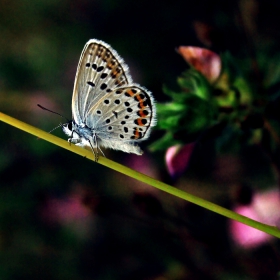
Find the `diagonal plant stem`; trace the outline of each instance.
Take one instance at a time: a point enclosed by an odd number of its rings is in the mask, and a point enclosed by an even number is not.
[[[261,223],[241,215],[208,201],[173,187],[122,165],[101,156],[100,155],[98,163],[145,183],[170,194],[195,204],[221,215],[262,231],[274,236],[280,238],[280,230],[275,227]],[[62,139],[41,130],[23,122],[4,114],[0,112],[0,121],[2,121],[13,126],[38,137],[82,156],[91,160],[95,161],[94,155],[92,152],[74,145],[70,145],[70,143]]]

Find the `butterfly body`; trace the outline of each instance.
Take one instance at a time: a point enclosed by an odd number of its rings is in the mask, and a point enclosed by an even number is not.
[[[110,46],[103,42],[92,38],[85,46],[80,59],[76,75],[72,100],[72,109],[73,119],[72,121],[62,125],[63,132],[70,137],[68,141],[80,146],[88,146],[97,152],[100,147],[110,148],[140,155],[143,153],[137,143],[148,138],[152,127],[156,125],[156,111],[152,95],[148,90],[133,82],[128,72],[128,68],[118,54]]]
[[[104,137],[104,139],[100,138],[99,134],[95,129],[91,129],[85,125],[78,125],[73,121],[71,121],[62,125],[62,129],[65,134],[70,137],[68,141],[78,146],[85,147],[89,147],[96,150],[100,147],[110,148],[117,150],[121,150],[128,153],[133,153],[142,156],[143,152],[137,144],[132,142],[127,143],[123,141],[119,141],[108,138],[107,134],[103,132],[99,133]]]
[[[91,129],[85,125],[77,125],[73,120],[69,122],[62,125],[62,129],[65,134],[70,137],[68,141],[82,147],[90,145],[91,146],[95,148],[97,148],[96,141],[96,134],[94,130],[95,129]]]

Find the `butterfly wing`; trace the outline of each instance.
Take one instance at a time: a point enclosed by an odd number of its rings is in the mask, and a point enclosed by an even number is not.
[[[89,127],[95,127],[97,136],[103,141],[103,147],[108,139],[110,142],[115,141],[128,142],[132,144],[139,141],[145,140],[149,135],[152,127],[156,125],[155,107],[154,100],[151,93],[146,89],[136,84],[130,84],[132,85],[122,86],[105,95],[99,99],[98,103],[94,104],[87,113],[86,118],[86,125]]]
[[[75,80],[72,101],[72,112],[74,121],[79,125],[80,125],[86,122],[86,118],[90,109],[107,93],[118,87],[132,83],[132,80],[128,72],[128,68],[124,63],[122,58],[106,43],[95,39],[91,39],[86,44],[82,52],[77,69]]]

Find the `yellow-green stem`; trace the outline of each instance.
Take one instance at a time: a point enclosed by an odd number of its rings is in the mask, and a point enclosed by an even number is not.
[[[193,203],[211,211],[242,223],[272,235],[276,237],[280,238],[280,231],[278,228],[261,223],[236,213],[213,203],[200,198],[168,185],[136,171],[103,157],[99,157],[98,163],[145,183],[150,185],[163,191],[185,200]],[[23,122],[4,114],[0,112],[0,120],[4,122],[52,143],[82,156],[91,160],[95,161],[94,155],[91,151],[72,145],[66,141]]]

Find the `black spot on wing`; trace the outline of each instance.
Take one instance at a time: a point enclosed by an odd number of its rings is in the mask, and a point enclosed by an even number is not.
[[[87,81],[87,84],[93,87],[95,87],[95,84],[93,82],[89,81]]]

